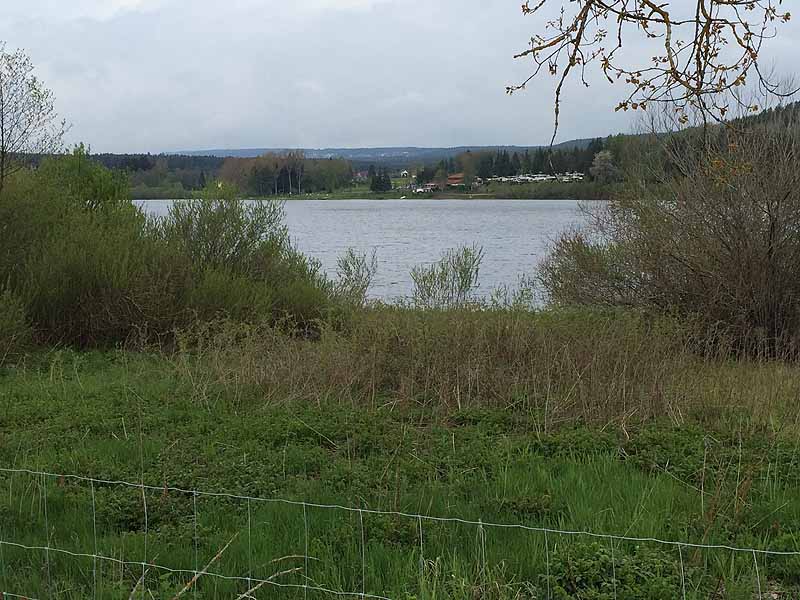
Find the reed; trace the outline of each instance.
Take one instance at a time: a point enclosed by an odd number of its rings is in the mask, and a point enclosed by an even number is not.
[[[241,403],[270,403],[301,400],[323,408],[330,403],[374,407],[390,404],[431,407],[443,413],[468,408],[518,410],[537,415],[544,432],[561,424],[579,422],[623,427],[666,417],[679,424],[689,419],[746,419],[753,428],[775,421],[782,427],[796,427],[800,413],[794,400],[800,391],[797,365],[767,360],[730,360],[725,348],[698,353],[697,344],[681,326],[669,320],[638,313],[611,311],[545,311],[456,309],[428,311],[375,305],[351,317],[343,328],[322,327],[319,339],[298,338],[270,325],[239,324],[228,321],[200,324],[178,334],[180,351],[169,357],[180,376],[192,385],[195,396],[207,402],[217,398],[232,398]]]

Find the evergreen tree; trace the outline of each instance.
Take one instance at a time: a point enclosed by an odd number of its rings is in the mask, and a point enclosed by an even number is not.
[[[494,170],[494,162],[492,154],[485,152],[486,153],[481,153],[477,162],[477,168],[476,172],[477,176],[484,180],[485,180],[493,176]]]
[[[513,171],[512,175],[517,175],[521,174],[522,168],[522,164],[519,155],[515,151],[511,159],[511,170]]]
[[[390,191],[393,189],[390,173],[387,168],[380,168],[375,171],[374,175],[370,180],[370,191],[379,193]]]

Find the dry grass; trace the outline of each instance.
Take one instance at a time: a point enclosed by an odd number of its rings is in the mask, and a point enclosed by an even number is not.
[[[343,332],[325,328],[318,340],[292,338],[267,325],[257,326],[219,322],[185,331],[179,336],[180,350],[171,358],[180,374],[190,383],[197,398],[210,403],[223,396],[241,402],[311,401],[322,405],[329,402],[374,406],[398,404],[432,406],[445,412],[468,408],[506,408],[539,414],[543,431],[568,421],[625,426],[667,416],[679,424],[688,418],[741,420],[751,427],[794,427],[800,416],[795,400],[800,396],[800,372],[793,364],[765,361],[733,361],[711,355],[700,357],[680,328],[668,321],[630,313],[487,311],[468,310],[434,311],[379,308],[356,314]]]

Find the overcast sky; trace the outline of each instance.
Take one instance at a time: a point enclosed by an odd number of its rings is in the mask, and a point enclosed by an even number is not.
[[[56,94],[60,113],[72,124],[71,141],[86,141],[94,151],[153,152],[203,148],[515,145],[536,145],[548,142],[552,131],[552,79],[542,78],[517,95],[507,97],[504,86],[524,80],[531,64],[511,58],[542,25],[520,13],[520,0],[203,0],[2,0],[0,7],[0,38],[12,48],[23,47],[34,60],[40,75]],[[590,90],[572,84],[565,94],[559,140],[599,136],[632,129],[630,116],[612,112],[624,91],[594,78]],[[794,20],[771,45],[767,59],[779,69],[790,69],[800,53],[800,29]]]

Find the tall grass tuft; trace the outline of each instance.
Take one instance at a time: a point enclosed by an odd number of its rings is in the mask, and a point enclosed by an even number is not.
[[[27,318],[23,302],[9,290],[0,288],[0,367],[15,360],[26,350],[30,347],[33,337],[33,333]]]

